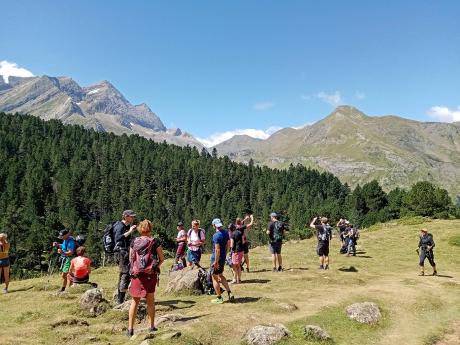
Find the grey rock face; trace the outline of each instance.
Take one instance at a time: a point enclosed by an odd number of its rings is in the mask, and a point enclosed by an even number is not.
[[[356,303],[351,305],[346,308],[346,312],[349,318],[361,323],[365,323],[370,324],[377,323],[381,318],[381,314],[379,308],[376,303],[368,302],[364,302],[362,303]]]
[[[80,307],[91,314],[96,315],[100,314],[106,311],[107,307],[106,302],[103,297],[101,289],[94,288],[96,289],[91,289],[82,294],[80,298]]]
[[[306,325],[304,328],[304,333],[306,338],[310,340],[316,340],[325,341],[332,340],[332,337],[324,330],[318,326],[314,325]]]
[[[284,338],[289,336],[290,334],[286,327],[281,324],[277,324],[273,325],[259,325],[252,328],[246,333],[245,339],[248,344],[253,345],[270,345],[274,344]]]
[[[171,272],[170,276],[170,280],[168,282],[166,289],[166,293],[175,292],[190,292],[188,293],[200,292],[199,270],[195,268],[195,269],[186,268],[175,272]]]

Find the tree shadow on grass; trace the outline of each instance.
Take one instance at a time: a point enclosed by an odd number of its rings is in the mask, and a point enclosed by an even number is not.
[[[350,266],[348,267],[342,267],[338,269],[339,271],[348,272],[358,272],[358,268],[357,270],[354,266]]]
[[[247,279],[249,280],[244,280],[243,279],[242,284],[265,284],[270,282],[272,280],[266,279]]]
[[[31,286],[20,288],[12,289],[8,289],[8,293],[22,292],[27,291],[33,289],[34,289],[35,286],[31,285],[33,286]]]
[[[258,297],[235,297],[234,303],[239,304],[254,303],[260,300],[262,298]]]
[[[298,270],[302,271],[306,271],[310,269],[309,268],[303,267],[294,267],[290,268],[286,268],[285,271],[290,271],[291,269],[295,271]]]
[[[197,302],[188,300],[183,300],[175,299],[177,300],[159,301],[154,303],[157,305],[159,305],[171,307],[173,309],[185,309],[193,307],[194,304]],[[180,306],[180,304],[185,304],[185,306]]]
[[[372,256],[364,255],[356,255],[357,258],[374,258]]]

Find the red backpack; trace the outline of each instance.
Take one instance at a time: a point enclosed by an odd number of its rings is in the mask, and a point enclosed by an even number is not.
[[[156,251],[158,246],[156,239],[144,238],[137,238],[134,243],[132,247],[132,252],[130,260],[130,272],[131,276],[136,277],[140,275],[152,275],[156,273],[157,267],[159,262]]]

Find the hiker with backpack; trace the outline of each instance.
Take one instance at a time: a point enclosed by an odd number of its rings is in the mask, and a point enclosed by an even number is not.
[[[68,229],[64,229],[59,232],[58,238],[63,240],[62,245],[54,241],[53,246],[58,248],[58,254],[60,254],[59,261],[60,259],[60,269],[62,273],[62,277],[63,281],[62,286],[60,290],[61,292],[65,291],[68,281],[68,274],[70,267],[72,258],[74,257],[76,248],[76,243],[74,239],[70,234],[70,232]]]
[[[320,264],[319,269],[329,270],[329,244],[332,237],[332,227],[328,224],[328,220],[325,216],[320,218],[320,224],[317,224],[318,218],[319,217],[315,217],[310,224],[310,227],[316,230],[317,240],[318,240],[317,251],[317,255],[319,256],[319,260]]]
[[[68,283],[70,287],[74,284],[82,284],[89,283],[89,275],[91,272],[91,260],[87,257],[85,255],[86,248],[83,246],[79,246],[76,250],[76,257],[71,260],[68,277]]]
[[[424,262],[427,257],[429,262],[433,269],[433,276],[437,275],[437,271],[435,262],[434,257],[433,248],[435,247],[435,243],[432,234],[427,232],[429,231],[425,228],[422,228],[421,231],[417,252],[419,255],[420,276],[423,276],[425,274],[424,269]]]
[[[243,266],[245,263],[246,267],[246,271],[248,274],[250,270],[249,251],[249,246],[250,244],[248,240],[248,233],[250,230],[254,222],[254,217],[251,211],[247,211],[245,217],[241,222],[241,218],[237,218],[236,223],[236,227],[243,231],[243,248],[244,254],[243,261],[241,265],[241,269],[243,270]],[[249,220],[249,221],[248,225],[244,223]]]
[[[122,304],[124,302],[126,293],[130,282],[129,267],[129,250],[131,243],[132,235],[136,228],[136,225],[133,225],[136,215],[133,210],[125,210],[122,214],[122,220],[114,223],[109,230],[113,235],[113,250],[116,262],[119,267],[119,275],[117,287],[117,300],[118,304]],[[104,235],[104,239],[111,236]]]
[[[349,224],[348,220],[347,220],[344,218],[340,218],[340,219],[337,224],[337,228],[339,229],[339,233],[340,239],[342,243],[342,245],[344,245],[344,241],[345,235],[344,237],[347,227]]]
[[[272,256],[272,262],[273,266],[272,271],[275,272],[283,272],[282,263],[282,258],[281,253],[282,243],[284,236],[286,230],[284,222],[280,221],[278,213],[272,212],[270,215],[271,219],[266,232],[269,237],[269,246],[270,252]]]
[[[157,284],[159,281],[160,267],[164,261],[163,251],[160,242],[156,239],[152,237],[153,223],[148,220],[144,220],[139,224],[138,229],[140,236],[134,239],[129,254],[129,258],[131,281],[129,291],[132,297],[132,302],[129,311],[129,315],[127,335],[131,337],[134,335],[134,325],[141,297],[145,298],[147,303],[147,310],[150,323],[149,332],[153,332],[157,330],[154,324],[155,318],[155,306],[154,295]]]
[[[177,229],[176,243],[177,245],[175,257],[175,266],[176,270],[184,268],[186,265],[186,261],[185,257],[187,241],[187,233],[185,232],[183,222],[178,222],[176,229]]]
[[[3,275],[3,280],[5,284],[5,288],[3,289],[3,293],[8,293],[8,290],[10,278],[10,266],[9,253],[10,245],[7,238],[7,234],[5,233],[1,233],[0,236],[0,279]]]
[[[229,285],[223,273],[225,265],[226,255],[230,248],[230,241],[228,231],[223,228],[222,222],[218,217],[212,220],[212,225],[215,230],[215,232],[212,238],[211,270],[213,284],[217,297],[210,302],[216,304],[222,304],[224,301],[221,295],[221,289],[220,285],[221,283],[227,291],[229,303],[234,301],[234,297],[231,292]]]
[[[204,245],[205,241],[205,232],[200,226],[200,220],[194,219],[192,222],[192,227],[188,230],[187,235],[187,248],[188,246],[187,255],[187,264],[190,268],[190,266],[196,266],[200,267],[200,262],[202,253],[202,249]]]

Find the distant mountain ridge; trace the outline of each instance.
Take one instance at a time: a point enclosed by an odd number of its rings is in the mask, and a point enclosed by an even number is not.
[[[69,77],[52,77],[48,76],[26,77],[9,77],[9,82],[5,83],[4,79],[0,74],[0,111],[13,113],[15,112],[34,115],[46,120],[57,119],[65,123],[82,125],[87,128],[93,128],[99,131],[105,131],[117,134],[137,134],[156,141],[163,141],[181,146],[190,145],[201,149],[203,145],[191,135],[176,128],[168,130],[158,116],[144,103],[137,105],[133,105],[107,80],[94,85],[82,87]]]
[[[397,187],[408,187],[419,180],[428,180],[436,183],[449,191],[452,196],[460,195],[460,123],[419,122],[395,116],[370,117],[352,106],[340,106],[324,119],[312,125],[298,129],[286,128],[275,133],[266,140],[247,138],[243,139],[237,136],[215,146],[219,155],[226,155],[233,160],[247,163],[252,158],[256,164],[285,169],[290,163],[303,165],[331,172],[352,186],[365,183],[375,179],[387,190]]]

